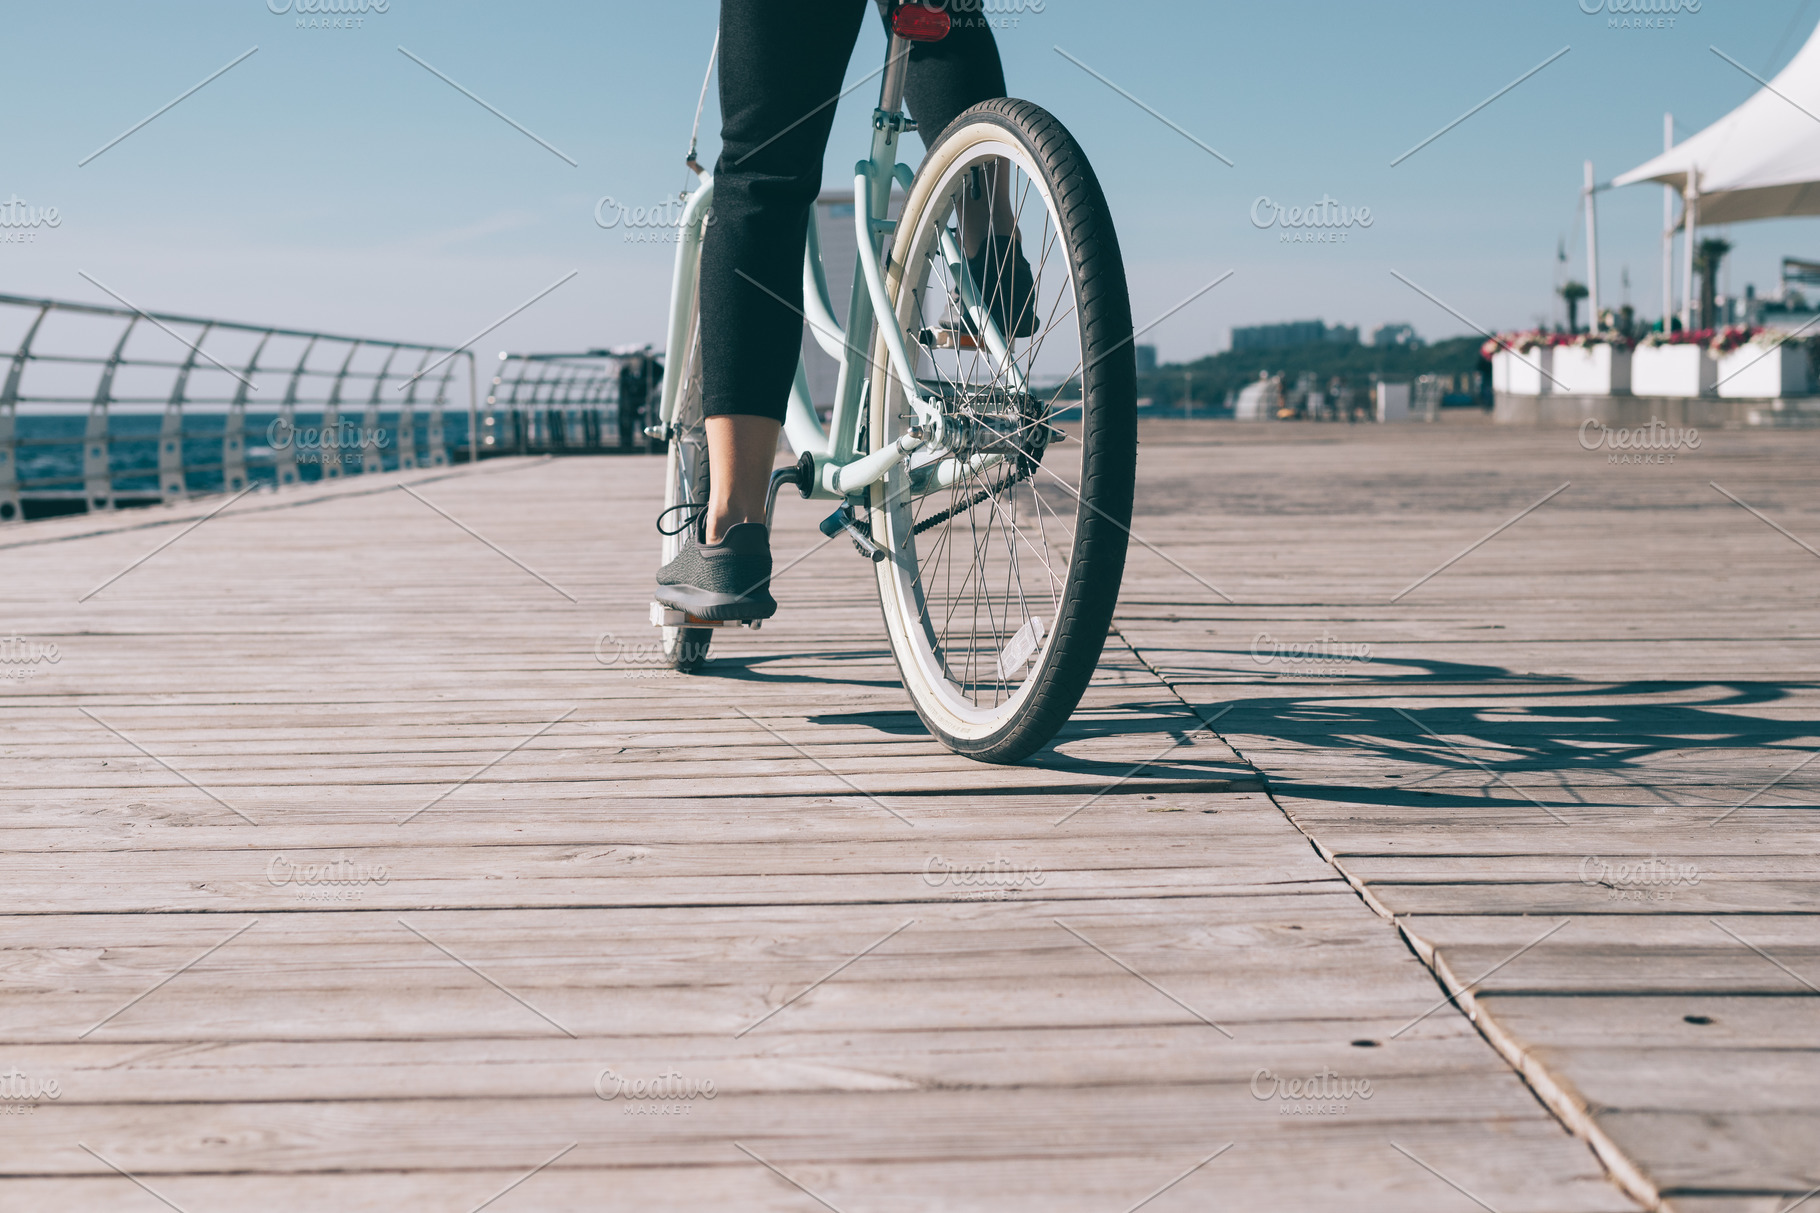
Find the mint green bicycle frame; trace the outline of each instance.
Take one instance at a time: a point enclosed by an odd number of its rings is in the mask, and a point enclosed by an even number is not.
[[[912,43],[894,34],[890,39],[879,102],[872,116],[871,155],[855,165],[854,191],[857,255],[846,325],[833,319],[815,218],[811,216],[804,262],[804,314],[817,345],[840,365],[830,429],[825,429],[809,398],[806,373],[800,355],[783,426],[793,452],[812,456],[814,472],[809,496],[825,499],[856,498],[885,478],[919,446],[942,441],[941,402],[930,399],[915,377],[915,365],[893,311],[881,263],[880,244],[897,226],[886,218],[893,181],[910,191],[915,172],[895,157],[899,134],[912,127],[901,111],[907,55]],[[703,171],[699,189],[689,196],[681,221],[673,278],[667,347],[673,360],[684,353],[699,306],[696,288],[701,243],[713,192],[712,175]],[[872,361],[860,341],[870,337],[876,322],[891,372],[895,375],[918,423],[890,446],[868,455],[858,449],[859,420]],[[1009,387],[1022,392],[1028,386],[971,277],[953,232],[943,233],[940,246],[964,306]],[[674,362],[662,385],[661,416],[664,434],[672,433],[683,376]],[[923,480],[925,493],[952,482],[953,472],[940,468]],[[992,454],[976,456],[970,466],[978,471],[1004,457]]]

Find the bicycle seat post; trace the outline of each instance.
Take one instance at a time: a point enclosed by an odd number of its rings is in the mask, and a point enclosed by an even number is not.
[[[908,66],[908,55],[914,43],[893,31],[889,39],[886,64],[882,79],[880,96],[877,108],[887,114],[899,113],[902,109]]]

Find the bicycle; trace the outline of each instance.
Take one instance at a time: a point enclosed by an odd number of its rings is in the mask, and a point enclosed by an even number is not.
[[[811,402],[800,359],[783,429],[798,462],[773,472],[766,523],[783,484],[838,506],[820,527],[832,539],[845,534],[874,565],[890,646],[916,711],[930,731],[954,751],[985,761],[1015,762],[1045,745],[1074,711],[1097,665],[1112,620],[1125,561],[1135,473],[1135,353],[1122,257],[1101,188],[1082,150],[1059,121],[1031,102],[1006,98],[980,103],[956,118],[929,150],[919,172],[895,161],[898,138],[912,125],[902,106],[908,49],[948,20],[937,8],[895,8],[868,157],[854,167],[856,266],[846,324],[834,320],[813,217],[805,257],[805,318],[818,346],[839,364],[835,404],[826,429]],[[672,352],[653,435],[667,440],[664,507],[707,500],[708,467],[700,387],[699,251],[714,184],[691,150],[686,161],[701,179],[684,208],[674,268],[667,349]],[[985,215],[990,251],[1019,242],[1031,266],[1031,294],[1009,306],[983,294],[962,247],[963,229]],[[700,669],[717,626],[653,602],[667,662],[682,672]],[[1074,480],[1057,471],[1057,447],[1080,449]],[[887,220],[894,182],[905,191],[898,220]],[[682,535],[665,537],[661,561],[675,557]],[[1074,435],[1060,424],[1078,410]]]

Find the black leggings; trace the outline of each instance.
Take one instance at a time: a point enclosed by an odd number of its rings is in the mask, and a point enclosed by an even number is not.
[[[802,269],[809,213],[820,190],[823,158],[844,76],[868,0],[797,0],[791,3],[721,0],[719,46],[722,150],[714,170],[713,222],[707,227],[701,261],[702,374],[705,415],[759,415],[782,421],[802,342]],[[1006,95],[1003,71],[991,29],[977,12],[958,5],[952,31],[940,42],[916,44],[910,53],[905,101],[927,146],[964,110],[981,101]]]

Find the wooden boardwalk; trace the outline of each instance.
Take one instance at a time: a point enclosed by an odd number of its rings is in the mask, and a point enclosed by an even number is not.
[[[387,1209],[1107,1210],[1419,1210],[1781,1210],[1820,1182],[1813,800],[1820,764],[1783,774],[1814,748],[1820,560],[1705,485],[1710,479],[1820,547],[1819,435],[1718,433],[1672,468],[1608,466],[1564,431],[1199,425],[1146,429],[1137,533],[1234,601],[1135,548],[1117,628],[1087,703],[1057,745],[1018,769],[959,761],[926,739],[895,681],[865,563],[834,543],[780,577],[781,615],[761,632],[723,631],[705,676],[675,678],[649,661],[654,459],[513,460],[241,500],[110,582],[217,503],[0,531],[0,721],[0,1186],[7,1208]],[[1573,486],[1394,604],[1397,591],[1568,479]],[[783,504],[779,556],[814,547],[816,510]]]

